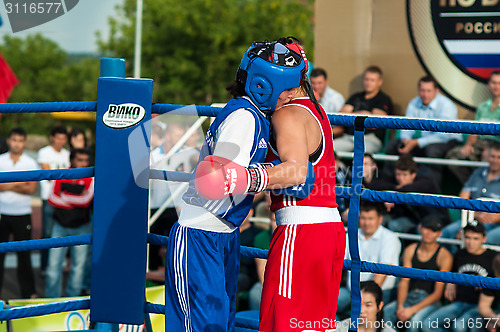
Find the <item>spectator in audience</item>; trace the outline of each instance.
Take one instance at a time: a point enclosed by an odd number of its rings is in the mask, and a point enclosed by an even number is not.
[[[340,111],[342,113],[348,113],[362,115],[372,115],[383,116],[392,114],[393,110],[392,102],[390,97],[381,91],[381,87],[383,82],[383,77],[382,70],[376,66],[371,66],[364,70],[363,81],[364,91],[352,95],[346,102],[344,106]],[[334,137],[338,137],[334,141],[336,151],[354,151],[354,127],[348,127],[344,128],[340,127],[334,127],[333,130]],[[365,130],[365,151],[368,153],[374,153],[378,152],[382,149],[385,136],[385,129],[368,129]]]
[[[500,196],[500,143],[496,142],[492,142],[488,151],[488,158],[489,166],[476,169],[472,174],[464,186],[459,194],[459,198],[472,199],[480,199],[499,200]],[[478,221],[484,224],[487,231],[487,238],[486,243],[499,245],[500,243],[500,213],[476,212],[474,218]],[[443,229],[443,237],[448,238],[454,238],[458,236],[458,232],[461,227],[461,221],[456,221]]]
[[[260,310],[260,306],[264,276],[265,268],[267,263],[267,259],[255,258],[256,269],[258,277],[258,281],[254,284],[249,293],[249,304],[250,310]],[[261,231],[255,238],[253,246],[254,247],[259,249],[268,250],[270,246],[273,233],[277,227],[276,220],[274,212],[270,212],[270,198],[267,207],[268,212],[269,210],[270,220],[270,229]]]
[[[475,324],[467,324],[471,321],[475,323],[480,316],[478,310],[478,303],[480,291],[477,287],[459,285],[448,283],[445,288],[445,298],[452,303],[442,307],[427,317],[427,323],[423,324],[422,332],[443,331],[449,330],[467,332],[467,330],[480,332],[481,328]],[[465,248],[458,251],[454,256],[452,272],[456,272],[461,273],[486,277],[492,274],[492,262],[497,252],[482,247],[486,240],[486,231],[484,226],[476,220],[464,226]],[[446,324],[451,321],[456,321],[458,324]],[[431,329],[430,322],[434,322]]]
[[[376,184],[372,185],[372,189],[394,191],[406,193],[416,193],[441,194],[440,190],[432,178],[422,174],[417,174],[418,167],[411,155],[401,155],[395,164],[395,177],[379,179]],[[439,216],[445,225],[449,223],[449,215],[447,209],[425,206],[416,206],[404,204],[397,204],[385,202],[385,205],[389,214],[387,224],[387,228],[395,232],[401,232],[406,233],[410,232],[415,233],[417,229],[418,224],[425,216],[433,214]]]
[[[183,172],[191,172],[196,164],[199,151],[196,149],[183,146],[168,158],[165,158],[172,148],[185,133],[185,128],[180,124],[171,121],[166,128],[163,143],[151,152],[150,157],[151,168],[156,169]],[[168,182],[161,180],[152,180],[150,185],[151,195],[150,207],[151,209],[151,216],[155,216],[160,208],[164,209],[151,226],[150,233],[161,235],[168,235],[171,228],[178,219],[178,215],[176,206],[180,206],[182,201],[181,197],[184,190],[178,193],[177,197],[173,197],[167,205],[166,201],[172,197],[170,196],[186,184]],[[149,245],[149,269],[153,271],[164,265],[163,259],[160,253],[162,246],[154,245]]]
[[[153,150],[163,144],[164,136],[164,130],[160,125],[152,123],[151,128],[151,150]]]
[[[31,215],[32,211],[31,202],[31,195],[36,191],[37,182],[11,182],[9,183],[0,183],[0,242],[8,242],[11,235],[13,235],[13,241],[31,240],[31,232],[32,228]],[[27,135],[23,128],[14,128],[8,133],[7,142],[9,148],[8,152],[0,155],[0,172],[9,171],[14,171],[37,170],[39,167],[35,160],[25,154],[24,151]],[[31,261],[31,251],[19,251],[17,254],[17,277],[21,292],[21,297],[24,298],[36,297],[35,283]],[[5,253],[0,253],[0,292],[2,287],[4,274],[4,265]]]
[[[500,312],[498,309],[498,304],[500,301],[500,290],[488,289],[482,289],[480,294],[478,308],[480,315],[484,318],[483,325],[488,332],[493,332],[497,331],[498,324],[500,324]],[[497,254],[494,258],[492,264],[492,268],[494,273],[490,276],[493,277],[500,278],[500,254]]]
[[[351,173],[349,169],[340,159],[335,152],[335,170],[336,184],[337,186],[346,187],[350,187],[350,181],[352,177]],[[347,212],[344,216],[344,212],[348,211],[349,205],[349,201],[347,198],[343,198],[338,195],[337,194],[336,199],[338,206],[338,210],[341,215],[343,222],[347,224]]]
[[[70,167],[69,158],[70,152],[63,147],[68,141],[66,128],[62,126],[56,126],[52,128],[49,138],[51,144],[39,150],[37,160],[42,169],[61,169]],[[51,238],[51,233],[53,221],[52,217],[53,213],[53,208],[47,201],[49,195],[54,181],[44,180],[40,182],[40,194],[42,201],[42,238]],[[47,264],[48,250],[46,249],[41,250],[41,270],[42,276],[45,275],[45,271]]]
[[[317,99],[327,114],[331,114],[338,113],[343,106],[345,101],[343,96],[338,92],[328,86],[329,81],[325,70],[317,67],[312,70],[310,77],[311,82],[314,92],[318,94],[318,98]]]
[[[401,243],[397,236],[391,231],[382,226],[383,214],[383,204],[369,201],[362,201],[360,205],[359,229],[358,231],[359,253],[361,261],[366,261],[385,264],[399,265],[399,258],[401,251]],[[377,274],[366,272],[361,272],[360,281],[374,280],[382,289],[384,294],[384,300],[389,302],[395,285],[396,277],[382,274]],[[348,271],[347,287],[341,287],[339,294],[339,300],[337,308],[337,312],[342,313],[348,308],[351,301],[350,284],[350,271]],[[346,247],[345,259],[351,259],[348,245]]]
[[[443,158],[448,151],[459,144],[462,139],[461,134],[411,130],[402,130],[399,139],[394,139],[388,142],[386,150],[387,154],[411,154],[415,156],[435,158]],[[407,107],[405,116],[409,118],[415,118],[441,120],[457,120],[457,109],[454,103],[448,98],[440,94],[437,82],[430,76],[424,76],[419,80],[418,87],[418,96],[411,100]],[[438,165],[428,166],[432,174],[438,185],[441,186],[442,172],[443,167]]]
[[[8,150],[8,146],[6,141],[1,135],[0,137],[0,154],[3,154],[7,152]]]
[[[81,128],[77,127],[73,127],[71,131],[68,134],[68,141],[70,149],[70,150],[77,149],[83,149],[87,147],[87,142],[84,131]]]
[[[364,187],[368,189],[372,189],[372,185],[376,183],[378,179],[378,166],[372,154],[366,153],[364,154],[363,167],[363,178],[362,182]]]
[[[360,318],[357,325],[358,332],[395,332],[395,330],[387,324],[384,323],[384,313],[383,309],[384,303],[382,294],[382,290],[378,284],[372,280],[368,281],[360,282],[361,298],[361,305]],[[350,318],[349,318],[337,323],[337,327],[336,332],[346,332],[353,330],[350,324],[351,323]]]
[[[490,141],[500,142],[500,136],[492,135],[480,135],[470,134],[464,146],[458,146],[454,148],[447,153],[446,158],[450,159],[469,160],[475,161],[486,160],[487,156],[482,152],[486,152]],[[475,120],[483,122],[500,122],[500,71],[496,70],[491,73],[488,83],[488,87],[491,93],[492,97],[477,106]],[[450,169],[463,185],[467,180],[473,171],[470,167],[458,166],[448,166]]]
[[[53,207],[53,216],[54,220],[52,232],[52,238],[88,234],[92,233],[92,225],[90,221],[90,207],[92,203],[94,192],[94,178],[83,178],[74,180],[56,180],[49,198],[49,202]],[[51,298],[60,297],[62,289],[62,271],[68,247],[62,247],[49,249],[49,255],[46,278],[46,287],[45,296]],[[69,276],[66,286],[65,295],[71,297],[78,296],[81,294],[88,252],[87,245],[83,246],[75,246],[70,248],[71,263]],[[85,149],[75,149],[71,151],[70,158],[71,168],[77,168],[88,167],[89,159],[89,152]]]
[[[439,308],[444,289],[444,284],[440,282],[402,278],[398,287],[397,300],[389,304],[385,308],[386,320],[391,322],[395,327],[397,321],[410,322],[406,332],[416,332],[420,330],[420,326],[419,322],[424,322],[427,317]],[[442,224],[440,219],[432,215],[423,219],[419,227],[422,238],[420,242],[411,244],[404,250],[403,257],[403,267],[442,271],[451,271],[453,258],[447,249],[438,244],[437,240],[441,234]]]

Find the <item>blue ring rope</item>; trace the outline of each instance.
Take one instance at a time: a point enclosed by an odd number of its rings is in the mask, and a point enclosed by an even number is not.
[[[38,113],[61,112],[71,111],[74,112],[96,112],[97,102],[92,101],[88,102],[82,101],[76,101],[74,102],[43,102],[21,103],[8,103],[0,104],[0,113]]]
[[[83,168],[60,169],[48,170],[40,170],[20,171],[4,172],[0,172],[0,183],[13,182],[36,181],[47,180],[70,179],[76,179],[92,177],[94,176],[94,167],[87,167]]]
[[[86,245],[91,244],[92,238],[92,234],[85,234],[83,235],[78,235],[55,238],[51,238],[34,240],[26,240],[22,241],[6,242],[0,243],[0,253],[13,252],[26,251],[44,249],[73,246],[82,245]]]
[[[69,311],[90,309],[90,299],[86,298],[86,299],[71,300],[45,304],[29,305],[22,306],[10,308],[6,308],[0,311],[0,321],[16,319],[39,316]]]

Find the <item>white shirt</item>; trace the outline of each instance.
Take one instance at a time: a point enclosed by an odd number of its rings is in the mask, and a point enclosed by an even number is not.
[[[31,214],[31,196],[26,194],[22,194],[11,191],[0,191],[0,214],[16,216]],[[16,171],[37,170],[41,169],[34,159],[23,153],[15,164],[14,163],[9,152],[0,155],[0,171]]]
[[[69,159],[70,155],[69,151],[63,148],[58,152],[50,145],[39,150],[37,160],[39,164],[49,164],[51,169],[64,169],[70,167],[70,163]],[[44,180],[40,181],[41,191],[41,197],[43,200],[47,200],[51,190],[52,186],[52,181]]]
[[[411,100],[406,109],[406,117],[411,118],[415,118],[435,120],[458,120],[458,113],[457,108],[453,102],[448,98],[439,93],[427,106],[423,104],[421,98],[418,96]],[[428,131],[423,130],[419,132],[415,130],[402,130],[400,134],[400,139],[408,139],[417,138],[418,144],[419,147],[423,148],[431,144],[441,143],[445,143],[453,139],[457,139],[460,143],[462,140],[462,135],[458,133],[448,133]]]
[[[333,89],[328,86],[327,85],[323,96],[319,101],[320,104],[323,108],[327,114],[329,114],[338,113],[345,103],[345,99],[344,98],[340,93]]]
[[[359,251],[360,259],[363,261],[386,264],[399,266],[399,259],[401,252],[401,243],[396,234],[383,226],[379,226],[377,230],[370,238],[366,238],[361,229],[358,229]],[[394,288],[396,279],[394,276],[387,276],[381,288],[384,290]],[[366,272],[361,272],[360,281],[365,281],[372,280],[374,276],[374,273]],[[346,245],[345,259],[351,259],[348,245]],[[350,289],[350,271],[348,271],[348,286]]]

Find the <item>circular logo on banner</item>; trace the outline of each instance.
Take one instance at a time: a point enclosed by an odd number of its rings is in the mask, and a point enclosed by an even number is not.
[[[413,46],[418,57],[425,70],[436,79],[440,86],[442,91],[463,106],[473,110],[482,102],[490,97],[487,81],[492,71],[500,69],[500,0],[407,0],[407,7],[408,25]]]
[[[139,123],[145,116],[145,109],[141,106],[136,104],[130,103],[126,103],[118,105],[110,104],[102,119],[104,124],[110,128],[121,129],[130,127],[135,125]]]

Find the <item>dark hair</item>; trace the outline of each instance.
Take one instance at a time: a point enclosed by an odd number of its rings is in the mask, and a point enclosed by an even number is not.
[[[315,77],[324,76],[325,79],[329,78],[328,77],[326,71],[324,69],[316,67],[311,72],[310,76],[311,78]]]
[[[395,169],[403,171],[410,171],[411,174],[415,174],[417,172],[418,168],[418,167],[411,154],[405,154],[400,156],[400,158],[396,161],[395,165]]]
[[[237,97],[246,96],[247,94],[245,90],[245,86],[239,80],[235,80],[227,85],[226,88],[226,89],[233,97]]]
[[[490,141],[489,144],[489,149],[494,149],[492,150],[500,151],[500,142],[492,141]]]
[[[60,126],[56,126],[51,129],[50,136],[55,136],[57,134],[62,134],[66,135],[68,134],[66,128],[64,126],[58,125]]]
[[[365,152],[364,157],[366,157],[372,160],[374,164],[375,163],[376,165],[376,162],[373,156],[374,155],[370,153],[366,153]]]
[[[87,144],[87,139],[84,132],[81,128],[77,127],[73,127],[71,131],[68,134],[68,142],[71,149],[73,149],[74,148],[71,143],[71,138],[75,137],[81,134],[83,135],[84,139],[84,145],[86,148]]]
[[[361,201],[359,209],[359,211],[368,212],[374,210],[376,211],[379,216],[382,216],[384,213],[384,209],[382,203],[375,202],[369,201]]]
[[[495,75],[500,75],[500,70],[494,70],[496,71],[492,71],[489,77],[489,80],[491,80],[491,78]]]
[[[497,254],[494,258],[492,262],[492,267],[496,277],[500,277],[500,254]]]
[[[368,73],[367,72],[371,73],[375,73],[378,74],[381,78],[383,77],[383,73],[380,67],[373,65],[368,67],[364,70],[364,74]]]
[[[75,158],[77,154],[82,154],[86,155],[90,157],[90,151],[86,148],[79,148],[75,149],[72,149],[70,153],[70,161],[71,161]]]
[[[376,304],[378,309],[379,306],[383,299],[383,293],[381,288],[377,283],[372,280],[368,280],[370,281],[365,281],[360,283],[360,290],[364,292],[372,294],[375,298]],[[384,319],[384,313],[382,308],[381,310],[377,312],[377,321],[380,322]],[[376,331],[378,332],[382,331],[382,327],[381,326],[383,324],[378,324],[379,326],[378,326]]]
[[[9,138],[14,135],[18,135],[23,137],[25,138],[27,137],[27,133],[26,132],[23,128],[19,127],[17,127],[12,129],[11,129],[7,137]]]
[[[429,83],[429,82],[433,83],[435,89],[439,88],[439,87],[435,79],[430,75],[425,75],[427,76],[424,76],[419,79],[418,86],[420,86],[420,83]]]
[[[464,232],[470,231],[475,233],[480,234],[484,236],[486,235],[486,230],[483,224],[482,223],[475,220],[471,220],[473,221],[467,223],[467,225],[463,227],[464,234],[466,233]]]

